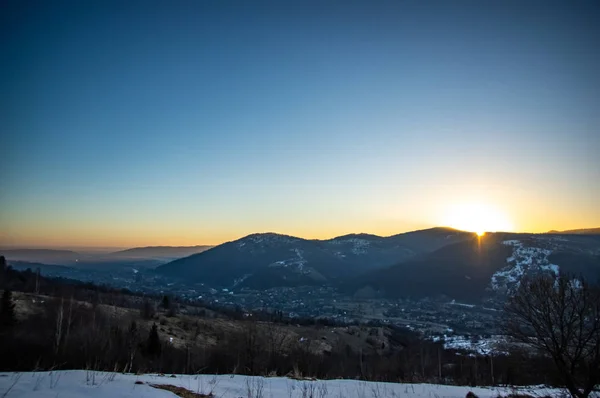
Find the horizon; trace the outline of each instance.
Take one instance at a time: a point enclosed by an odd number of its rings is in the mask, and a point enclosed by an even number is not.
[[[333,236],[317,238],[307,237],[287,234],[274,231],[255,232],[234,238],[230,240],[209,244],[205,244],[201,243],[188,245],[152,245],[134,246],[112,247],[84,246],[50,246],[31,244],[33,245],[13,245],[15,246],[0,245],[0,250],[57,250],[78,251],[92,253],[108,253],[138,248],[167,247],[177,248],[178,247],[194,247],[209,246],[213,247],[230,242],[236,241],[252,235],[271,234],[286,236],[308,240],[318,240],[325,241],[349,235],[367,235],[376,236],[384,238],[413,232],[426,231],[432,229],[450,229],[459,232],[468,232],[478,236],[478,231],[468,231],[446,226],[438,226],[426,228],[403,231],[388,235],[380,235],[367,232],[351,232]],[[582,230],[600,230],[600,227],[585,227],[566,230],[558,230],[554,229],[542,232],[520,231],[484,231],[479,237],[483,237],[488,234],[502,233],[521,234],[545,234],[558,233]]]
[[[57,248],[124,249],[133,247],[215,245],[265,230],[310,239],[324,239],[364,231],[381,237],[444,225],[472,232],[494,231],[540,233],[600,226],[600,121],[597,110],[600,99],[600,24],[600,2],[460,2],[323,4],[315,2],[291,3],[164,3],[122,4],[113,1],[91,4],[9,2],[0,16],[2,58],[0,65],[0,118],[3,122],[2,189],[0,193],[0,246]]]

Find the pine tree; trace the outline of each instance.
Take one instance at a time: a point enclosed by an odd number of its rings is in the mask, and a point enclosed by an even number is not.
[[[5,280],[5,275],[8,268],[8,266],[6,260],[4,256],[0,256],[0,287],[3,286],[4,286]]]
[[[165,310],[169,310],[171,306],[170,299],[167,295],[165,295],[162,300],[162,306],[164,309]]]
[[[3,293],[0,303],[0,329],[5,330],[9,329],[15,325],[17,320],[15,310],[15,305],[12,299],[12,292],[6,288]]]
[[[134,319],[130,324],[129,329],[129,335],[132,336],[137,336],[138,332],[138,329],[137,324]]]
[[[150,331],[147,342],[146,347],[146,351],[148,355],[152,357],[156,357],[160,355],[161,351],[161,344],[159,336],[158,331],[157,325],[154,323]]]
[[[176,315],[176,305],[174,304],[169,296],[165,295],[163,298],[161,305],[164,309],[167,317],[172,317]]]
[[[156,310],[153,303],[152,303],[147,299],[145,299],[142,304],[142,306],[140,309],[140,313],[142,317],[142,318],[147,320],[152,319],[155,315]]]

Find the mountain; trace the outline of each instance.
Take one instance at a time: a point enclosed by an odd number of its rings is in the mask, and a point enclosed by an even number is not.
[[[139,259],[151,259],[171,261],[172,260],[185,257],[208,250],[214,246],[201,245],[196,246],[161,246],[137,247],[115,252],[109,254],[108,257],[116,258]]]
[[[506,294],[515,290],[523,276],[543,273],[554,274],[561,272],[584,277],[595,282],[600,280],[600,235],[557,235],[535,234],[489,233],[483,237],[466,240],[448,245],[432,252],[386,268],[372,271],[348,282],[344,287],[349,294],[368,290],[380,295],[393,298],[404,297],[420,298],[444,295],[456,299],[471,301],[478,301],[487,297]]]
[[[114,271],[126,268],[151,269],[179,258],[202,252],[212,246],[185,246],[181,247],[161,246],[154,247],[139,247],[110,253],[100,252],[78,252],[67,250],[43,249],[0,249],[0,255],[4,255],[8,261],[17,262],[24,262],[49,265],[66,266],[92,270]]]
[[[60,265],[37,263],[22,261],[15,260],[7,263],[12,267],[17,270],[25,270],[29,269],[35,272],[39,268],[42,274],[54,273],[63,272],[67,272],[73,270],[73,268]]]
[[[272,233],[252,234],[238,240],[222,244],[204,252],[170,262],[157,268],[156,272],[166,276],[184,278],[189,281],[205,283],[211,286],[265,288],[277,286],[293,286],[329,283],[391,265],[463,240],[472,238],[475,234],[446,228],[434,228],[427,230],[418,231],[386,237],[366,234],[352,234],[325,240],[312,240]]]
[[[67,250],[39,249],[0,249],[0,255],[4,255],[7,260],[18,261],[23,261],[48,264],[53,265],[61,265],[74,263],[83,256],[81,254],[73,251]]]
[[[549,234],[575,234],[596,235],[600,235],[600,227],[598,228],[577,229],[571,230],[566,230],[562,231],[552,230],[546,233]]]

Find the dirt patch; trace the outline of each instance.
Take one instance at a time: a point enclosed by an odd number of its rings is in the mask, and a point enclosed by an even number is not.
[[[178,387],[173,385],[150,384],[151,387],[164,390],[169,391],[175,394],[180,397],[187,398],[211,398],[214,396],[211,394],[202,394],[191,391],[182,387]]]

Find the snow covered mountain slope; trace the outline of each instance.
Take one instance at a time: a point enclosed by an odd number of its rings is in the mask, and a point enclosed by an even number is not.
[[[491,280],[491,287],[495,290],[504,290],[508,292],[514,291],[519,285],[522,278],[526,275],[537,273],[549,272],[556,276],[559,274],[559,266],[555,264],[551,264],[548,259],[549,255],[552,254],[552,250],[535,247],[529,247],[524,245],[524,243],[518,240],[506,240],[502,244],[513,247],[513,252],[511,256],[507,258],[507,266],[493,274]]]
[[[438,250],[413,258],[390,267],[373,271],[354,280],[347,289],[349,293],[358,291],[369,285],[377,294],[389,297],[421,297],[446,296],[471,302],[476,302],[488,296],[509,294],[519,286],[520,280],[526,275],[544,273],[556,275],[560,272],[584,277],[592,281],[600,280],[600,235],[555,235],[533,234],[494,233],[482,237],[447,245]]]
[[[506,266],[495,272],[492,276],[490,283],[491,288],[495,291],[505,292],[509,294],[517,289],[523,277],[539,274],[546,274],[557,276],[562,273],[585,277],[594,280],[600,275],[600,239],[594,236],[573,235],[569,236],[551,235],[532,235],[528,236],[521,236],[516,239],[505,240],[501,243],[512,248],[512,253],[506,260]]]
[[[537,387],[499,387],[493,388],[439,385],[433,384],[411,384],[370,382],[351,380],[302,381],[279,377],[268,378],[256,376],[222,375],[175,375],[171,376],[127,374],[78,370],[64,371],[13,373],[0,373],[0,394],[7,398],[74,398],[78,397],[101,398],[128,398],[132,397],[163,398],[176,397],[173,393],[157,387],[167,385],[183,388],[194,393],[226,398],[253,397],[274,398],[286,397],[300,398],[309,396],[359,398],[367,397],[428,398],[434,397],[445,398],[464,398],[470,390],[480,398],[487,398],[507,396],[518,392],[535,396],[558,396],[560,390]]]

